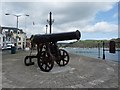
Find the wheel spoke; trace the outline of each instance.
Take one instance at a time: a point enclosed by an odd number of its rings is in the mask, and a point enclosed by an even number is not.
[[[49,69],[51,67],[47,64],[49,63],[46,64]]]
[[[63,62],[63,66],[64,64],[64,60],[62,60]]]
[[[47,64],[45,64],[45,70],[47,70]]]
[[[42,66],[45,64],[42,62],[41,65]]]
[[[68,61],[64,59],[63,61],[66,62]]]
[[[62,50],[63,54],[62,53],[63,57],[65,54],[64,50],[63,52]]]

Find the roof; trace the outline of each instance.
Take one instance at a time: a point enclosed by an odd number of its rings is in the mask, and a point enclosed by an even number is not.
[[[8,32],[10,32],[10,30],[13,30],[14,33],[17,33],[17,30],[19,30],[21,34],[22,33],[26,33],[22,31],[24,30],[20,29],[19,29],[12,27],[1,27],[2,29],[1,30],[1,34],[3,29],[8,29]]]

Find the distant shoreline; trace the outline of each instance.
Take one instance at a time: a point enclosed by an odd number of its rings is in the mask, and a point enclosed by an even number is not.
[[[72,42],[66,45],[66,47],[73,47],[86,48],[97,48],[98,47],[98,43],[100,48],[103,47],[103,41],[105,43],[104,47],[107,48],[109,48],[109,42],[111,41],[115,41],[116,43],[116,48],[120,48],[120,38],[116,39],[106,40],[80,40],[76,42]]]

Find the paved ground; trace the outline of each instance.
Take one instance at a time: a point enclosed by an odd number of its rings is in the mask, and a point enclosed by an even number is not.
[[[70,61],[68,65],[64,67],[59,67],[55,62],[55,65],[52,70],[52,71],[45,73],[47,72],[42,72],[37,65],[37,63],[34,64],[36,65],[30,66],[25,66],[23,62],[25,56],[29,54],[28,53],[27,51],[20,51],[19,53],[15,54],[8,54],[11,52],[5,53],[3,53],[2,62],[2,87],[5,88],[117,88],[118,86],[118,64],[115,62],[111,62],[100,60],[95,59],[76,55],[70,54]]]
[[[2,87],[2,51],[0,49],[0,90]]]

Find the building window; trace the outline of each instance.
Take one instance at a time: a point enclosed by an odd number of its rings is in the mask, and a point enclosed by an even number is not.
[[[23,38],[23,41],[25,41],[25,38]]]
[[[19,37],[19,41],[21,41],[21,37]]]
[[[13,33],[13,30],[10,30],[10,33]]]
[[[19,42],[18,45],[21,45],[21,42]]]
[[[9,40],[10,42],[10,37]]]
[[[20,34],[20,33],[19,29],[17,33]]]
[[[3,37],[3,43],[5,41],[5,37]]]

